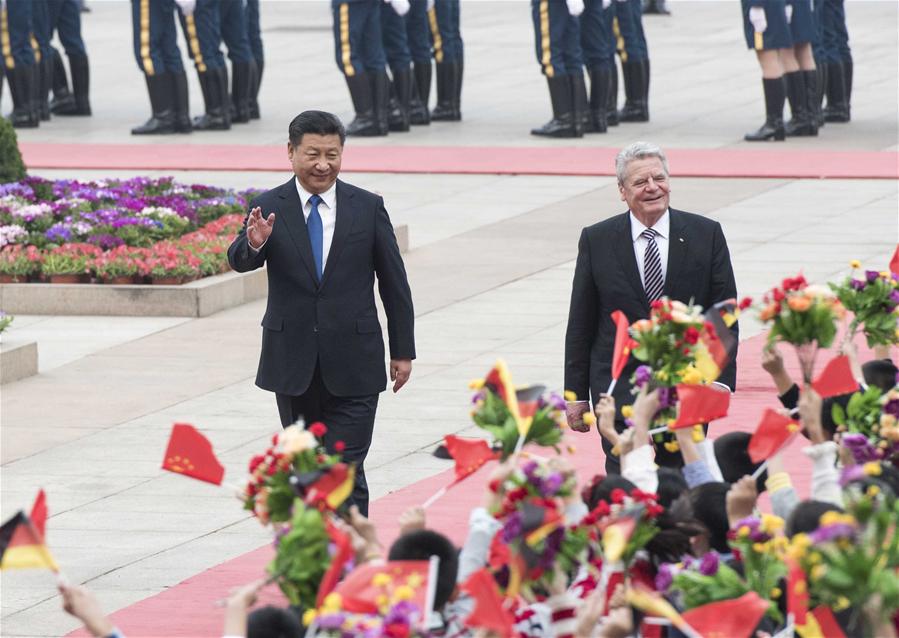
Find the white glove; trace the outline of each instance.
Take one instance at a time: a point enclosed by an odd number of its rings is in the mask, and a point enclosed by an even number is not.
[[[790,24],[792,19],[793,13],[793,5],[786,5],[785,8],[785,12],[788,25],[789,24]]]
[[[764,7],[751,7],[749,11],[749,19],[754,28],[755,32],[763,34],[767,27],[767,22]]]
[[[434,7],[435,3],[435,0],[427,0],[426,9],[426,11],[430,12]]]
[[[584,0],[566,0],[569,12],[571,15],[576,17],[581,15],[584,10]]]
[[[404,16],[409,12],[410,8],[410,4],[409,0],[390,0],[393,10],[400,16]]]
[[[188,16],[192,15],[195,9],[196,5],[196,0],[175,0],[176,3],[184,16]]]
[[[611,6],[612,2],[612,0],[602,0],[602,7],[603,9],[607,9]]]

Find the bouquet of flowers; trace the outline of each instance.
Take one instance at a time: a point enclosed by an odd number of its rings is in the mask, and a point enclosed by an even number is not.
[[[604,560],[611,562],[620,562],[626,568],[630,565],[638,551],[644,548],[655,536],[659,530],[655,520],[665,511],[658,503],[656,494],[644,492],[636,488],[629,493],[617,487],[610,494],[611,503],[602,499],[581,523],[592,529],[591,540],[599,540]]]
[[[744,579],[748,589],[756,592],[761,598],[772,601],[766,614],[779,623],[783,619],[775,601],[784,592],[777,586],[787,573],[787,568],[784,560],[789,542],[783,533],[784,521],[779,517],[763,513],[762,518],[750,517],[738,521],[729,534],[729,544],[744,565]]]
[[[292,502],[291,514],[287,524],[278,527],[275,538],[276,555],[266,569],[276,580],[280,588],[291,604],[307,609],[314,607],[319,586],[331,563],[332,553],[324,514],[315,507],[307,506],[298,498]]]
[[[873,623],[889,619],[899,605],[899,537],[896,533],[896,522],[899,518],[899,500],[882,492],[876,484],[869,484],[865,491],[845,490],[846,513],[828,512],[821,516],[819,527],[809,534],[798,534],[793,539],[790,551],[808,576],[809,590],[812,600],[838,611],[852,608],[849,635],[872,635]],[[871,463],[866,466],[855,466],[847,471],[844,481],[865,475],[877,477],[879,464]]]
[[[471,417],[475,424],[491,434],[495,444],[501,445],[501,460],[505,460],[525,443],[534,443],[542,447],[552,447],[556,449],[562,438],[562,429],[566,424],[564,398],[554,393],[544,394],[545,386],[531,386],[516,389],[511,383],[510,375],[504,363],[500,360],[483,381],[479,379],[471,382],[469,386],[477,391],[472,400],[473,406]]]
[[[843,306],[832,290],[827,286],[809,285],[801,274],[796,277],[784,279],[780,287],[775,287],[763,297],[765,305],[759,316],[762,323],[770,324],[768,344],[780,341],[792,344],[796,349],[805,383],[811,383],[813,375],[815,358],[819,348],[828,348],[833,342],[837,329],[836,323],[844,314]]]
[[[687,557],[680,563],[665,563],[661,565],[656,576],[656,589],[666,595],[677,599],[684,609],[692,609],[709,603],[738,598],[751,589],[737,571],[723,562],[717,552],[712,551],[698,559]]]
[[[860,265],[858,261],[851,262],[852,272],[839,284],[829,284],[843,306],[854,314],[846,336],[847,340],[851,339],[861,326],[869,347],[877,345],[891,345],[899,343],[899,332],[897,332],[897,314],[899,306],[899,275],[888,272],[865,271],[864,278],[854,278],[855,271]]]
[[[843,433],[841,444],[852,452],[855,462],[859,464],[879,460],[884,460],[899,465],[899,389],[898,385],[885,394],[876,387],[870,386],[866,391],[853,393],[845,408],[836,402],[832,408],[832,415],[839,431]]]

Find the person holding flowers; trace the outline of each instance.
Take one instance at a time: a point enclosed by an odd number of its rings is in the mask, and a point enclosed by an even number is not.
[[[646,142],[637,142],[623,149],[616,158],[616,170],[621,200],[627,203],[628,211],[588,227],[581,234],[573,283],[565,346],[565,389],[576,396],[567,406],[568,424],[579,432],[588,429],[583,418],[608,390],[612,379],[612,364],[616,327],[611,315],[616,310],[622,311],[630,324],[649,318],[652,303],[664,297],[708,309],[716,303],[736,297],[736,286],[726,240],[719,223],[697,215],[669,208],[670,184],[666,155],[657,145]],[[637,361],[630,359],[612,393],[618,407],[614,429],[620,432],[626,428],[620,407],[632,403],[630,379],[637,367]],[[620,461],[611,452],[613,444],[603,437],[607,472],[620,473]],[[732,361],[717,379],[731,390],[735,389],[736,365]],[[660,450],[656,462],[665,465],[679,465],[680,456]],[[737,328],[734,323],[731,329],[736,338]]]

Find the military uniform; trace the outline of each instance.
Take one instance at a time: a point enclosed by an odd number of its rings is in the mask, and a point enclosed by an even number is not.
[[[247,123],[251,119],[250,106],[250,97],[257,70],[249,40],[245,11],[242,0],[219,0],[221,38],[227,48],[232,67],[231,112],[232,122]]]
[[[622,76],[624,82],[625,104],[623,108],[618,114],[618,120],[625,122],[643,122],[649,120],[648,99],[650,68],[647,44],[642,23],[642,0],[615,0],[615,17],[613,21],[613,29],[617,42],[617,48],[621,62]]]
[[[68,57],[72,80],[72,93],[69,92],[65,69],[58,51],[51,47],[53,56],[53,90],[54,98],[50,105],[51,112],[57,115],[86,116],[92,114],[89,98],[89,62],[86,48],[81,35],[81,25],[80,10],[77,0],[46,0],[49,11],[51,31],[55,31]]]
[[[817,97],[817,69],[804,70],[800,69],[783,73],[786,84],[787,96],[793,118],[784,124],[786,136],[815,136],[818,132],[816,110],[819,103]],[[797,52],[805,47],[812,48],[817,37],[817,29],[812,8],[812,0],[786,0],[786,9],[792,43]]]
[[[179,17],[186,42],[198,76],[205,105],[205,113],[193,119],[192,125],[195,130],[227,130],[231,127],[230,104],[228,92],[228,73],[220,46],[222,39],[220,17],[220,5],[218,0],[197,0],[194,10],[186,15],[179,11]]]
[[[741,0],[744,25],[744,34],[748,48],[758,51],[792,48],[792,41],[786,14],[785,0]],[[763,78],[763,89],[765,98],[766,120],[761,128],[744,136],[745,141],[763,141],[771,139],[781,141],[785,139],[785,132],[783,118],[783,110],[786,99],[786,91],[784,77]],[[750,17],[750,10],[763,10],[766,25],[763,31],[756,30]]]
[[[35,49],[32,44],[33,20],[33,3],[29,0],[8,0],[4,8],[0,9],[0,41],[2,45],[3,63],[5,75],[9,83],[13,102],[13,110],[9,118],[15,128],[33,128],[39,126],[40,118],[39,106],[40,76]]]
[[[354,105],[355,119],[346,127],[347,135],[364,136],[382,136],[388,134],[389,79],[386,72],[386,63],[381,30],[381,0],[332,0],[336,60],[338,67],[344,75]]]
[[[189,112],[187,80],[176,38],[176,29],[174,13],[177,9],[174,0],[132,0],[132,16],[135,56],[138,66],[145,76],[152,109],[151,118],[144,124],[132,129],[132,135],[151,134],[189,133],[192,129]]]
[[[264,65],[264,55],[260,24],[260,9],[259,0],[246,0],[244,9],[248,40],[256,68],[251,80],[249,107],[251,119],[259,119],[260,115],[258,96]]]
[[[583,62],[578,16],[572,15],[567,0],[532,0],[531,6],[535,37],[535,47],[537,60],[543,74],[547,79],[553,114],[552,119],[543,126],[532,130],[533,135],[555,137],[581,137],[584,132],[583,118],[585,114],[586,96],[583,75]]]
[[[410,55],[412,59],[414,80],[410,105],[410,124],[415,125],[426,125],[430,123],[430,114],[428,107],[432,74],[432,49],[430,37],[428,13],[428,0],[410,0],[410,9],[405,18],[406,32]]]
[[[411,68],[412,60],[408,42],[405,18],[396,10],[399,5],[381,2],[381,29],[385,54],[392,78],[392,94],[389,104],[388,126],[390,131],[407,132],[410,128],[410,108],[413,81]],[[409,5],[401,5],[407,10]]]
[[[436,71],[437,104],[431,113],[431,119],[438,121],[461,121],[461,94],[464,66],[464,48],[460,28],[460,0],[436,0],[428,12]]]
[[[32,46],[35,50],[35,58],[39,71],[39,80],[38,103],[39,116],[42,121],[50,120],[49,95],[52,83],[53,69],[53,48],[51,44],[52,31],[47,0],[32,0]]]
[[[615,70],[615,40],[613,35],[614,5],[610,0],[585,0],[585,7],[580,19],[581,49],[591,82],[589,104],[589,112],[595,132],[605,132],[608,125],[608,113],[613,74]]]
[[[827,105],[823,110],[823,121],[842,123],[849,122],[851,118],[850,106],[853,76],[853,60],[849,43],[844,4],[844,0],[815,0],[814,8],[820,22],[821,37],[819,46],[815,51],[815,56],[818,66],[824,68],[824,91],[827,97]]]

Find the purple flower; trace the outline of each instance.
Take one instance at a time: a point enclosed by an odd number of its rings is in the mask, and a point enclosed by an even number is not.
[[[476,404],[486,399],[486,393],[483,389],[473,395],[472,400],[472,404]]]
[[[862,464],[871,461],[880,460],[880,455],[879,450],[872,444],[865,435],[858,433],[850,433],[844,435],[841,440],[842,444],[850,450],[856,463]]]
[[[553,392],[549,396],[547,403],[555,410],[566,410],[566,404],[565,400],[563,396],[557,393]]]
[[[701,558],[698,569],[700,573],[707,576],[711,576],[717,573],[719,566],[719,555],[715,552],[711,552],[706,554]]]
[[[851,288],[857,291],[864,289],[866,285],[864,281],[856,279],[851,279],[850,284]]]
[[[899,418],[899,399],[890,399],[884,406],[883,410],[884,412],[893,416]]]
[[[118,246],[124,245],[125,241],[119,237],[107,234],[96,234],[98,235],[93,235],[87,238],[87,243],[97,246],[104,250],[109,250]]]
[[[72,238],[72,233],[66,226],[60,223],[55,224],[44,233],[46,238],[51,242],[64,243],[70,241]]]
[[[867,281],[873,283],[878,279],[879,275],[879,271],[870,270],[866,270],[865,274]]]
[[[635,370],[634,377],[634,386],[641,388],[651,380],[652,372],[651,368],[646,365],[641,365]]]
[[[834,524],[820,527],[809,535],[809,538],[813,544],[834,541],[840,539],[854,539],[857,531],[855,527],[847,523],[836,523]]]
[[[559,490],[564,482],[564,478],[561,473],[555,472],[543,480],[543,490],[540,492],[545,496],[554,496]]]
[[[655,588],[660,592],[666,592],[670,587],[672,585],[675,573],[675,569],[670,563],[663,563],[659,569],[655,579]]]
[[[676,389],[672,387],[659,387],[659,404],[660,410],[675,406],[677,403],[677,396]]]
[[[341,612],[342,613],[326,614],[321,615],[316,618],[316,622],[319,627],[323,629],[329,629],[336,630],[343,626],[343,625],[346,620],[346,614]]]
[[[504,543],[509,544],[522,533],[522,520],[521,513],[516,511],[511,514],[507,517],[502,530],[502,539]]]
[[[889,298],[890,300],[894,305],[899,304],[899,290],[893,290],[890,294]]]
[[[524,465],[522,469],[525,475],[528,479],[533,480],[537,477],[537,473],[539,466],[535,460],[531,460]]]

